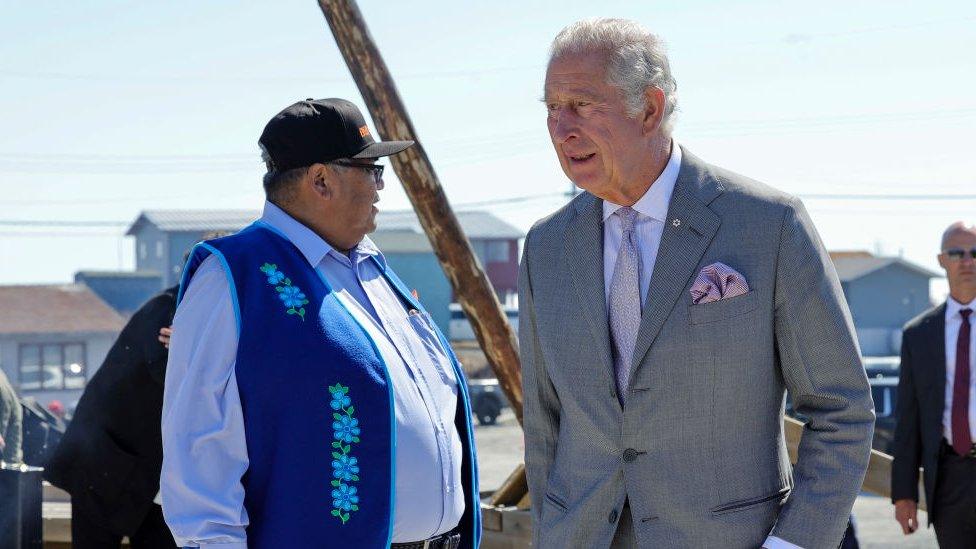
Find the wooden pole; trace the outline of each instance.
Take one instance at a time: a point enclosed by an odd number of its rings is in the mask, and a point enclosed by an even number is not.
[[[404,187],[445,273],[448,278],[486,356],[520,424],[522,420],[521,370],[517,349],[517,341],[491,285],[472,250],[443,191],[438,178],[407,113],[394,82],[354,0],[317,0],[321,9],[383,140],[415,140],[416,145],[390,158],[392,165]]]

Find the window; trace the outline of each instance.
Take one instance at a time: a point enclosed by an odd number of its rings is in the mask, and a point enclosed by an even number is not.
[[[156,242],[156,257],[158,258],[162,258],[163,256],[164,249],[163,242],[162,240]]]
[[[496,241],[490,241],[486,242],[486,256],[487,262],[509,262],[509,243],[506,241],[498,240]]]
[[[85,345],[81,343],[58,343],[56,344],[35,344],[21,345],[19,351],[19,384],[21,390],[45,390],[78,389],[84,388],[86,379],[85,354]]]
[[[509,261],[509,242],[504,240],[475,240],[470,242],[473,250],[483,265],[500,262],[504,263]]]
[[[139,245],[139,258],[142,259],[146,259],[147,255],[147,250],[146,243],[144,242],[140,242]]]

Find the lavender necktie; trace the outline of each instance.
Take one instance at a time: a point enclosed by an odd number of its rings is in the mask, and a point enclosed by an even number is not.
[[[641,305],[639,279],[640,267],[638,248],[634,232],[634,226],[638,213],[629,207],[622,207],[615,212],[621,221],[622,231],[622,238],[611,281],[608,308],[611,335],[613,343],[615,376],[618,398],[622,406],[625,402],[625,395],[628,387],[632,358],[641,318]]]
[[[970,347],[971,327],[969,317],[972,312],[972,309],[961,309],[962,322],[957,342],[957,347],[955,371],[951,407],[951,419],[952,445],[957,454],[964,456],[968,455],[973,443],[969,421],[970,354]]]

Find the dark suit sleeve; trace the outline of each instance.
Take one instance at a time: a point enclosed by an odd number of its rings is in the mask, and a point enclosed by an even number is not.
[[[559,399],[547,373],[538,338],[528,261],[531,236],[526,239],[518,282],[519,300],[519,341],[524,399],[523,424],[525,439],[525,462],[533,519],[536,525],[540,524],[541,513],[550,471],[555,457],[561,410]],[[538,546],[539,527],[535,531],[534,546]]]
[[[891,497],[893,502],[902,499],[919,500],[918,484],[921,461],[921,436],[918,399],[915,384],[915,366],[912,359],[910,330],[906,330],[903,337],[897,399],[897,422],[895,430],[891,482]]]
[[[798,459],[793,472],[794,488],[771,535],[805,548],[836,547],[843,536],[853,504],[860,490],[869,460],[874,423],[873,402],[861,360],[852,322],[836,272],[807,213],[799,201],[793,201],[786,209],[781,231],[776,270],[775,303],[775,335],[781,371],[796,410],[807,418],[798,449]]]
[[[117,443],[105,437],[105,431],[110,430],[119,435],[119,425],[127,425],[138,419],[117,412],[119,404],[126,400],[116,391],[125,390],[127,396],[161,393],[164,382],[167,350],[158,340],[159,327],[170,325],[175,306],[174,296],[167,291],[153,297],[133,314],[113,344],[101,365],[88,382],[78,403],[74,418],[51,459],[46,466],[44,476],[51,483],[70,492],[75,491],[74,483],[83,481],[77,473],[100,464],[102,455],[115,453]],[[142,385],[142,369],[146,370],[152,380],[149,384],[158,383],[156,389]]]
[[[165,376],[165,370],[168,353],[166,348],[158,339],[160,329],[171,325],[176,306],[174,294],[168,291],[154,297],[135,313],[116,344],[131,346],[135,352],[134,361],[145,365],[154,381],[163,386]]]

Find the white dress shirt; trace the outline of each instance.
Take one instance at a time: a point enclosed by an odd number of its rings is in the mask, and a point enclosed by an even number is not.
[[[465,508],[461,477],[462,443],[454,422],[458,401],[458,387],[453,367],[426,314],[409,314],[373,259],[385,266],[385,259],[368,238],[347,255],[332,248],[316,234],[268,202],[261,221],[293,242],[307,259],[327,279],[344,305],[373,339],[388,368],[393,387],[396,424],[396,449],[393,542],[419,541],[448,531],[458,524]],[[244,421],[235,373],[238,336],[234,307],[227,277],[217,257],[210,256],[198,268],[177,311],[170,348],[163,407],[163,460],[161,487],[164,516],[179,546],[218,546],[222,549],[246,549],[245,528],[248,524],[241,478],[248,466]]]
[[[670,157],[663,171],[640,199],[630,207],[638,213],[634,234],[639,251],[640,261],[639,283],[642,304],[646,302],[649,286],[667,219],[668,209],[680,170],[682,154],[681,149],[676,141],[672,140]],[[622,238],[622,229],[620,217],[613,215],[622,206],[604,199],[603,203],[604,239],[604,276],[606,296],[608,307],[611,281]],[[769,549],[803,549],[798,546],[774,536],[769,536],[763,546]]]
[[[681,164],[681,150],[676,141],[672,140],[672,148],[670,158],[663,171],[640,199],[630,207],[638,213],[634,228],[634,235],[639,252],[640,262],[639,278],[641,301],[645,303],[649,285],[667,218],[667,213],[672,193],[676,183]],[[622,227],[620,217],[613,214],[623,206],[604,200],[603,205],[604,273],[606,297],[608,305],[611,282],[622,238]]]
[[[945,404],[943,417],[944,437],[952,443],[951,417],[953,389],[955,381],[956,355],[956,349],[963,318],[958,311],[967,307],[975,312],[968,317],[971,326],[970,339],[970,357],[969,420],[971,440],[976,441],[976,299],[967,304],[961,304],[950,296],[947,300],[945,316],[946,381],[945,388]]]

